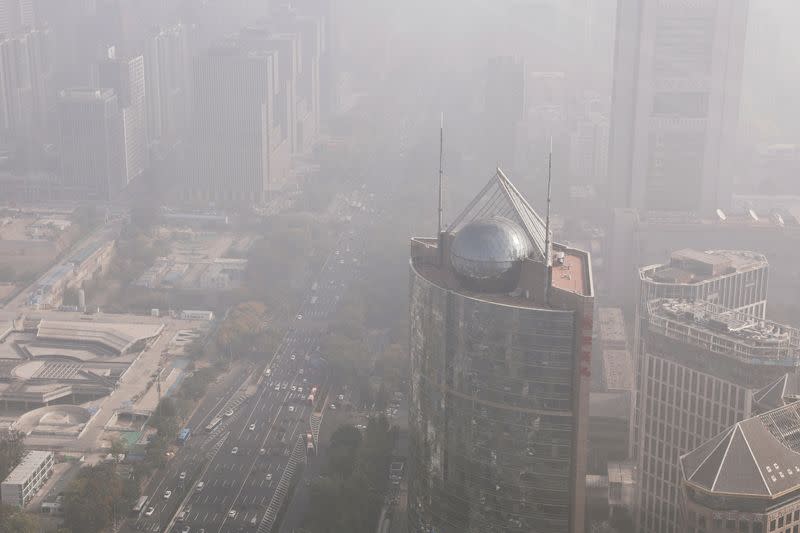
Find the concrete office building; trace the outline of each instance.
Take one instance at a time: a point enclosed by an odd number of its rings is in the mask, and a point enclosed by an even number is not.
[[[179,136],[185,133],[186,120],[190,105],[191,92],[189,82],[191,75],[189,28],[183,24],[178,24],[165,28],[160,28],[149,35],[146,41],[145,63],[146,79],[146,98],[148,139],[155,157],[161,157],[177,143]]]
[[[727,208],[730,202],[733,152],[737,128],[748,5],[748,1],[693,0],[620,0],[618,4],[612,106],[609,172],[610,206],[653,210],[707,212]]]
[[[680,458],[682,485],[682,531],[689,533],[726,533],[734,530],[743,533],[793,533],[800,529],[800,442],[795,434],[800,423],[800,403],[795,402],[739,422]]]
[[[254,205],[265,202],[271,191],[280,189],[286,181],[290,162],[289,144],[276,124],[274,99],[276,79],[277,59],[274,53],[247,50],[233,43],[213,48],[195,59],[194,69],[195,89],[194,137],[195,167],[189,178],[184,197],[190,201],[226,206]]]
[[[737,422],[751,417],[758,408],[753,391],[769,384],[786,373],[795,373],[800,365],[800,331],[753,315],[701,301],[672,298],[664,298],[648,302],[646,327],[641,330],[642,343],[641,380],[639,400],[638,470],[639,486],[636,520],[637,531],[651,533],[684,533],[678,512],[681,486],[680,457]]]
[[[61,187],[65,197],[99,200],[108,200],[118,194],[126,184],[123,121],[116,94],[110,89],[72,89],[60,91],[58,106],[61,160]]]
[[[634,327],[634,363],[636,371],[636,394],[640,397],[643,381],[642,367],[644,356],[643,333],[648,327],[648,305],[653,300],[661,298],[681,298],[706,301],[727,308],[752,314],[761,318],[765,318],[768,283],[768,262],[763,255],[747,251],[715,250],[705,252],[688,249],[673,252],[668,263],[652,265],[640,268]],[[636,457],[637,453],[640,413],[639,402],[635,401],[630,457]]]
[[[544,222],[499,169],[480,193],[438,238],[414,238],[411,242],[410,288],[411,372],[409,479],[409,531],[414,533],[559,532],[584,533],[588,411],[591,371],[593,293],[590,254],[548,241]]]
[[[36,22],[34,4],[34,0],[0,0],[0,33],[8,35],[15,33],[26,27],[32,27]]]
[[[289,143],[289,148],[292,154],[298,153],[300,144],[297,133],[297,93],[298,73],[300,66],[300,39],[298,35],[279,33],[267,25],[247,27],[241,31],[236,40],[237,44],[247,51],[273,54],[276,61],[274,94],[272,98],[274,105],[272,114],[277,129],[281,134],[283,139],[287,139]]]
[[[125,177],[125,184],[129,183],[143,174],[149,166],[149,156],[147,130],[147,112],[145,94],[146,90],[144,60],[143,55],[129,58],[117,58],[113,51],[109,49],[109,58],[98,64],[98,85],[102,88],[110,88],[115,91],[121,111],[123,123]]]
[[[54,456],[52,452],[46,451],[30,451],[0,485],[0,498],[2,504],[20,507],[25,507],[53,472]]]

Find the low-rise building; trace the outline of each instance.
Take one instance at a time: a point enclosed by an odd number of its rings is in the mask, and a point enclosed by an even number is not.
[[[0,498],[3,504],[21,507],[25,507],[35,495],[53,472],[54,456],[52,452],[46,451],[30,451],[17,466],[0,485]]]

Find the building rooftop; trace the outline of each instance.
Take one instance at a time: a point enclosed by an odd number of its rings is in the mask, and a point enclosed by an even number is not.
[[[733,250],[718,250],[700,251],[689,249],[685,249],[672,252],[669,263],[644,267],[639,270],[641,279],[655,282],[688,284],[701,283],[717,277],[762,268],[768,265],[767,259],[761,254],[749,251]]]
[[[38,326],[37,339],[43,339],[90,343],[99,343],[118,353],[123,353],[131,346],[139,341],[149,339],[159,335],[163,328],[164,324],[134,324],[108,323],[87,321],[74,322],[47,320],[42,320]]]
[[[712,352],[735,358],[747,363],[770,364],[792,366],[800,365],[800,330],[764,319],[742,312],[729,309],[704,301],[696,301],[677,298],[663,298],[648,302],[649,322],[650,329],[660,334],[699,346]]]
[[[632,360],[629,350],[624,350],[604,349],[602,353],[602,357],[603,377],[605,388],[609,390],[632,390],[634,381]]]
[[[728,495],[750,496],[775,498],[800,487],[800,401],[738,423],[680,458],[684,479],[692,486],[706,491]]]
[[[620,308],[612,307],[602,307],[598,309],[596,322],[598,326],[600,339],[605,345],[609,345],[621,348],[625,347],[627,342],[625,331],[625,326],[623,313]]]
[[[788,373],[778,378],[778,379],[753,393],[753,399],[763,411],[779,408],[800,399],[800,376],[794,373]]]
[[[40,466],[52,453],[48,451],[29,451],[18,465],[11,472],[3,482],[10,484],[23,484]]]
[[[441,287],[496,303],[526,307],[541,307],[545,304],[547,291],[556,294],[561,291],[582,296],[594,296],[590,257],[586,252],[548,241],[545,223],[499,168],[486,185],[439,238],[430,239],[412,238],[412,263],[419,273]],[[548,280],[546,264],[553,266]]]

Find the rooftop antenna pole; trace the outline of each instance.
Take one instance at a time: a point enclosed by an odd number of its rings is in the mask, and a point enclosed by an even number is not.
[[[441,234],[443,230],[443,113],[440,114],[440,141],[439,164],[438,198],[438,231],[437,235]]]
[[[545,244],[545,263],[547,273],[545,283],[545,301],[548,305],[550,301],[550,292],[552,271],[551,254],[551,246],[550,219],[551,197],[552,166],[553,139],[551,135],[550,142],[548,160],[547,196],[546,213],[546,226],[545,231],[546,235]]]

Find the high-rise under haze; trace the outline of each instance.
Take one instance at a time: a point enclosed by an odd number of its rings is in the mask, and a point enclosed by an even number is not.
[[[732,158],[737,125],[748,6],[748,0],[698,0],[692,1],[618,0],[608,181],[611,207],[628,207],[651,210],[709,212],[729,206],[732,180]]]
[[[274,52],[250,51],[232,43],[211,49],[195,59],[194,76],[196,110],[194,114],[194,148],[196,156],[184,195],[187,200],[220,205],[248,205],[261,203],[268,199],[269,191],[281,187],[287,175],[289,153],[288,140],[281,141],[282,137],[275,124],[274,94],[277,59]]]
[[[125,58],[117,58],[110,49],[108,58],[98,64],[98,85],[102,88],[110,88],[114,90],[117,96],[123,119],[124,145],[124,156],[126,183],[130,182],[143,174],[149,166],[149,156],[147,130],[147,111],[146,107],[144,58],[140,56]]]
[[[110,200],[126,185],[123,122],[117,96],[112,89],[72,89],[60,91],[58,106],[59,128],[60,138],[62,187],[66,197],[87,200]]]
[[[439,237],[411,239],[410,324],[411,381],[410,426],[409,531],[449,533],[522,532],[530,533],[584,533],[585,483],[592,337],[593,285],[589,253],[552,243],[546,236],[545,223],[499,169],[476,198]]]
[[[800,367],[800,331],[766,320],[761,316],[741,312],[704,301],[679,298],[661,298],[649,301],[646,318],[642,318],[638,406],[639,424],[637,467],[639,483],[636,523],[638,533],[685,533],[679,511],[681,484],[680,457],[732,425],[753,415],[758,408],[754,390],[764,387],[786,373],[795,373]]]

